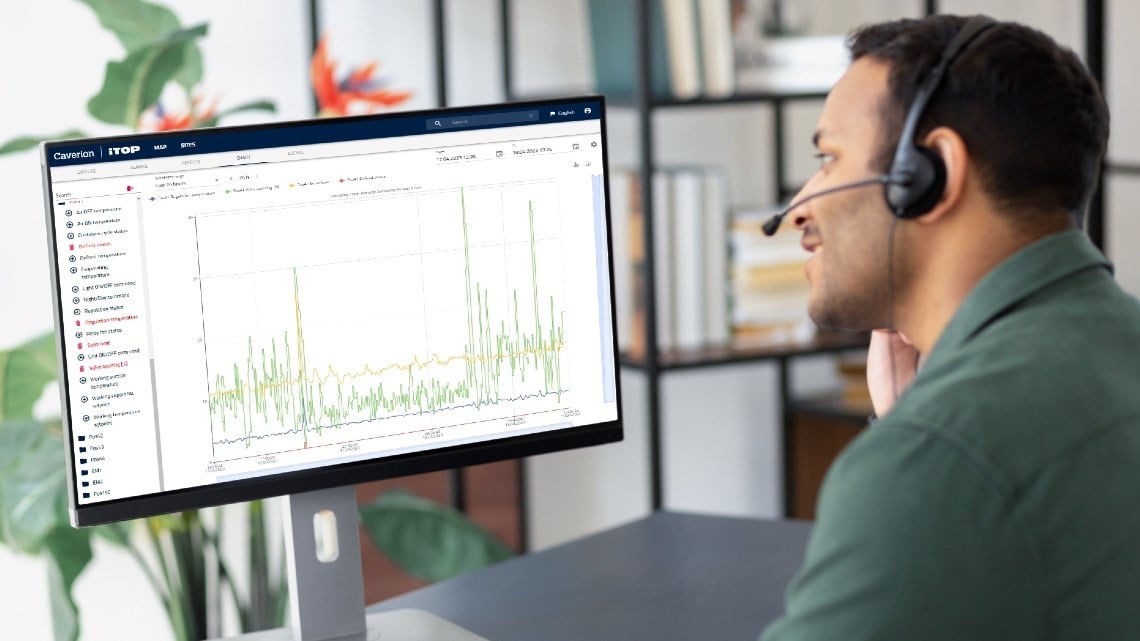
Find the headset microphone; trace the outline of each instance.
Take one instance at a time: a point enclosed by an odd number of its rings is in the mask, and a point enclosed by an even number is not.
[[[916,138],[920,121],[928,103],[941,85],[951,65],[961,52],[983,33],[999,23],[985,16],[975,16],[968,19],[943,52],[938,62],[919,87],[907,113],[893,159],[887,174],[872,179],[841,185],[812,194],[792,204],[764,223],[763,230],[768,237],[774,235],[786,215],[800,205],[818,196],[872,184],[882,184],[887,205],[896,218],[913,219],[932,210],[943,194],[946,182],[946,169],[943,160],[935,150],[918,144]]]
[[[878,184],[887,185],[897,183],[887,174],[872,178],[843,184],[816,192],[792,203],[764,223],[762,230],[766,236],[774,236],[786,215],[803,204],[818,197],[855,188]]]

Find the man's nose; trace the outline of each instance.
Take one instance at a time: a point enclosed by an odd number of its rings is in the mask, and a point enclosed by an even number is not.
[[[795,195],[790,204],[793,208],[789,210],[788,215],[797,230],[803,231],[810,217],[809,204],[807,203],[796,205],[810,196],[813,192],[813,185],[815,181],[814,178],[808,180]]]

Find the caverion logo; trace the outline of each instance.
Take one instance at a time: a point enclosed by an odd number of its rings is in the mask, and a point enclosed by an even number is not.
[[[107,153],[112,156],[121,155],[127,155],[135,153],[141,150],[141,147],[137,145],[131,146],[107,147]]]

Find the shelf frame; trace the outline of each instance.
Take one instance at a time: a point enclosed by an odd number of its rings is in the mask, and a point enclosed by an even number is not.
[[[791,468],[789,460],[791,410],[799,403],[792,395],[790,360],[803,356],[866,349],[869,338],[867,334],[823,335],[809,342],[766,345],[709,347],[701,350],[658,350],[656,303],[658,280],[655,275],[652,178],[655,168],[653,115],[655,111],[750,104],[772,104],[773,167],[773,184],[777,200],[784,200],[797,189],[787,184],[787,151],[784,136],[786,125],[785,107],[790,103],[825,99],[828,91],[747,91],[721,97],[696,97],[689,100],[651,94],[650,3],[657,0],[624,0],[635,2],[637,80],[634,95],[606,95],[610,108],[630,108],[637,111],[641,201],[645,215],[642,229],[645,252],[645,318],[646,354],[636,357],[625,353],[620,356],[621,367],[642,372],[647,378],[649,485],[652,511],[664,509],[663,464],[663,437],[661,427],[661,376],[668,372],[747,363],[773,361],[778,364],[784,456],[784,515],[791,514]],[[1085,0],[1085,58],[1091,72],[1104,88],[1104,36],[1106,21],[1104,0]],[[1094,243],[1102,248],[1105,235],[1103,177],[1108,172],[1140,176],[1140,163],[1106,163],[1088,210],[1087,232]],[[503,93],[508,100],[520,99],[513,86],[513,41],[511,31],[511,0],[500,0],[500,19],[502,31]],[[939,0],[923,0],[922,16],[939,14]]]

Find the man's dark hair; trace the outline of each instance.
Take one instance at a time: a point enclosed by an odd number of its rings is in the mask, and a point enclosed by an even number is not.
[[[985,190],[999,203],[1021,217],[1029,213],[1061,208],[1080,220],[1095,188],[1108,137],[1109,113],[1097,83],[1075,54],[1038,30],[1004,21],[984,32],[959,54],[926,109],[917,128],[917,143],[936,126],[947,126],[961,135],[981,176]],[[920,85],[968,18],[939,14],[919,20],[905,19],[859,27],[847,39],[853,61],[866,56],[889,65],[888,96],[882,119],[885,136],[873,161],[875,171],[888,171],[906,114]]]

